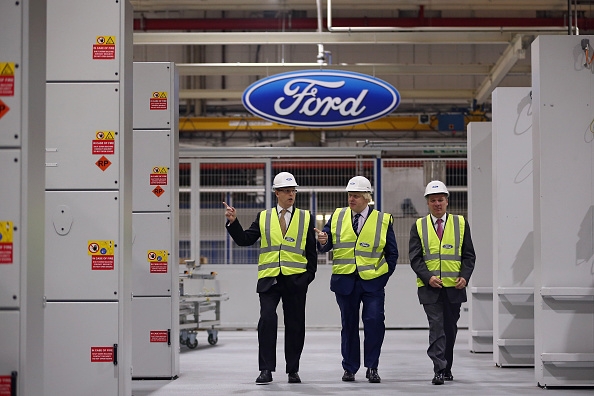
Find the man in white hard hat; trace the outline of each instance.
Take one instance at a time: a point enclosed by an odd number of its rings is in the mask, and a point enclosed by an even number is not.
[[[392,215],[369,208],[372,190],[370,181],[362,176],[356,176],[349,180],[346,189],[348,193],[348,207],[336,209],[322,231],[318,231],[318,251],[327,252],[333,249],[333,263],[330,289],[334,292],[341,314],[341,346],[343,374],[342,381],[353,381],[361,363],[359,329],[359,315],[361,303],[363,307],[361,318],[364,328],[363,354],[367,380],[371,383],[380,383],[381,379],[378,373],[379,359],[385,333],[385,286],[395,269],[398,256],[398,250],[394,232]]]
[[[235,242],[240,246],[250,246],[260,239],[260,252],[258,264],[258,279],[257,288],[260,304],[260,316],[258,324],[259,353],[258,357],[260,373],[256,380],[256,384],[267,384],[273,380],[272,375],[276,368],[276,347],[278,320],[276,311],[281,298],[284,316],[286,371],[289,383],[300,383],[299,370],[299,363],[305,341],[305,310],[308,285],[313,281],[317,267],[316,239],[310,212],[296,208],[294,204],[298,185],[293,175],[287,172],[280,172],[274,179],[272,187],[278,202],[274,208],[262,211],[247,230],[243,229],[237,217],[236,209],[223,202],[226,208],[225,215],[227,219],[226,229]]]
[[[409,255],[411,267],[417,275],[418,297],[424,309],[429,323],[429,346],[427,353],[433,362],[434,376],[431,382],[436,385],[453,380],[452,369],[453,353],[457,332],[457,325],[460,315],[461,303],[467,302],[466,287],[475,267],[475,254],[468,222],[461,216],[447,213],[449,193],[443,181],[434,180],[427,184],[425,194],[430,214],[417,220],[410,230]]]

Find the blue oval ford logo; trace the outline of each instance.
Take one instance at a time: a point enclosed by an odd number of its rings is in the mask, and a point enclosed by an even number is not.
[[[400,95],[396,89],[382,80],[358,73],[330,70],[305,70],[274,75],[258,81],[247,88],[242,95],[243,105],[253,114],[270,121],[294,126],[315,127],[335,127],[353,125],[368,122],[390,114],[400,103]]]

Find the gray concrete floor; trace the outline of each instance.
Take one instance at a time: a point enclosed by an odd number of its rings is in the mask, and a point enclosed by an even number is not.
[[[262,395],[275,395],[282,391],[305,395],[425,395],[437,392],[441,395],[478,395],[485,396],[508,395],[594,395],[593,389],[559,388],[540,389],[535,382],[533,368],[500,368],[495,366],[490,353],[471,353],[468,349],[468,330],[460,330],[456,347],[453,370],[454,381],[440,386],[431,385],[432,365],[426,354],[428,330],[387,330],[379,366],[379,373],[382,379],[381,384],[371,384],[366,381],[364,367],[357,373],[355,383],[341,382],[340,330],[336,329],[320,330],[307,330],[305,346],[301,361],[300,375],[302,384],[288,384],[285,369],[283,347],[283,329],[279,333],[277,353],[277,371],[273,373],[273,382],[267,385],[255,385],[255,379],[259,373],[257,361],[257,334],[255,330],[235,331],[219,331],[217,345],[208,345],[206,331],[198,334],[199,346],[193,350],[183,346],[180,355],[180,376],[174,381],[133,381],[133,396],[167,396],[204,395],[210,396],[244,394],[257,396]]]

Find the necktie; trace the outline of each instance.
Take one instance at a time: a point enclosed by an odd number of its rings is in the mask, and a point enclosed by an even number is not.
[[[442,219],[438,219],[437,222],[437,234],[440,240],[442,239],[443,233],[443,221]]]
[[[362,215],[358,213],[357,215],[356,213],[353,219],[353,228],[356,234],[359,235],[359,220],[361,216]]]
[[[287,211],[286,209],[282,209],[280,214],[280,218],[279,219],[282,233],[283,237],[284,237],[286,233],[287,227],[285,216],[285,215]]]

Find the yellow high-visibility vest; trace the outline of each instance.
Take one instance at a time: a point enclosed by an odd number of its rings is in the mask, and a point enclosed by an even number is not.
[[[416,224],[423,250],[423,257],[428,269],[434,275],[441,279],[444,287],[454,287],[459,276],[461,268],[462,243],[464,238],[465,222],[463,216],[448,214],[441,242],[439,239],[432,222],[431,214],[426,217],[417,219]],[[420,287],[424,286],[423,281],[417,277],[417,286]]]
[[[284,237],[283,237],[276,208],[260,212],[259,222],[261,235],[260,242],[260,250],[258,266],[258,279],[266,277],[274,277],[280,274],[289,275],[302,273],[306,271],[307,263],[307,259],[305,253],[305,248],[307,237],[307,231],[309,227],[311,215],[309,211],[306,211],[295,208],[291,221]]]
[[[387,229],[393,220],[391,214],[375,211],[371,211],[358,236],[352,228],[352,210],[347,207],[336,209],[332,216],[331,229],[333,241],[333,261],[332,274],[349,274],[357,270],[360,277],[365,280],[374,279],[388,272],[388,265],[384,253],[386,242]]]

